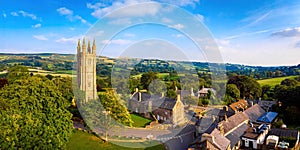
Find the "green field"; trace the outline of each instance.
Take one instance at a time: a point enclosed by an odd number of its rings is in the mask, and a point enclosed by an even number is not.
[[[99,138],[93,135],[94,134],[87,133],[82,131],[74,130],[74,132],[69,142],[67,143],[66,148],[66,149],[71,150],[132,150],[132,148],[120,147],[122,146],[115,145],[108,142],[104,142]],[[161,145],[153,146],[155,147],[145,148],[148,150],[163,150],[164,148],[164,146],[160,144]],[[133,149],[136,150],[145,150],[143,149]],[[131,142],[130,144],[132,144]]]
[[[150,124],[150,123],[152,120],[145,118],[142,117],[136,114],[130,114],[131,116],[132,121],[133,119],[133,127],[144,127],[149,124]]]
[[[282,81],[289,78],[290,79],[297,77],[295,76],[289,76],[285,77],[280,77],[268,79],[258,80],[258,83],[262,86],[266,85],[270,85],[270,86],[274,87],[279,84],[282,82],[280,81]]]

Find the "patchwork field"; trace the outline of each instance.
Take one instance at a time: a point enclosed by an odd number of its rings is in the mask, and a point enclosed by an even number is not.
[[[268,79],[258,80],[258,83],[262,86],[266,85],[270,85],[271,87],[275,87],[277,85],[281,83],[281,81],[282,81],[289,78],[290,79],[297,77],[298,76],[289,76],[285,77],[280,77]]]

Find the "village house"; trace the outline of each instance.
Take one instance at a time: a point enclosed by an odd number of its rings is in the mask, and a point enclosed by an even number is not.
[[[236,113],[239,112],[241,112],[245,111],[248,107],[248,102],[245,100],[240,100],[238,101],[233,103],[228,106]]]
[[[257,122],[257,119],[265,113],[265,111],[257,104],[254,105],[244,111],[243,113],[247,115],[249,119],[249,121],[253,123],[253,122]]]
[[[216,90],[214,90],[214,89],[210,87],[211,88],[205,88],[203,85],[202,88],[198,91],[196,95],[197,95],[198,98],[205,97],[207,97],[209,92],[210,90],[214,96],[215,94],[216,96]]]
[[[230,150],[230,141],[225,137],[221,134],[219,130],[215,128],[210,134],[206,133],[203,134],[201,138],[202,139],[197,139],[189,146],[188,150],[208,150],[206,149],[213,150]]]
[[[299,131],[297,130],[288,129],[284,128],[274,128],[269,131],[269,136],[268,134],[266,145],[273,149],[276,148],[294,148],[296,149],[298,147],[299,143]]]
[[[240,139],[244,132],[248,127],[248,120],[249,122],[248,116],[241,112],[238,113],[230,117],[226,120],[222,121],[218,124],[218,129],[219,129],[221,134],[227,138],[230,142],[231,149],[236,150],[234,149],[239,149],[239,148],[241,145],[241,141]]]
[[[243,135],[241,139],[242,139],[242,146],[246,148],[256,149],[260,149],[262,148],[261,145],[264,144],[264,141],[266,137],[271,126],[266,124],[252,123],[250,125]]]
[[[234,150],[238,149],[242,146],[247,147],[257,148],[257,144],[262,144],[270,128],[270,125],[262,123],[256,123],[256,120],[266,112],[257,104],[253,105],[253,102],[248,108],[247,101],[239,101],[229,107],[224,107],[221,111],[217,111],[217,109],[213,109],[207,112],[207,115],[211,117],[201,118],[196,126],[200,135],[205,136],[209,135],[216,130],[218,130],[221,136],[229,141],[230,149]],[[196,149],[200,147],[204,147],[209,148],[214,145],[219,145],[218,141],[211,142],[212,140],[205,141],[202,137],[194,141],[194,144],[189,147]],[[214,116],[220,117],[220,112],[226,115],[221,122],[217,122]],[[228,118],[226,114],[230,111],[231,108],[233,114]],[[254,130],[257,130],[257,133],[254,133]]]
[[[258,100],[257,104],[263,109],[267,112],[272,111],[272,106],[277,104],[277,101],[273,101],[263,100]]]
[[[185,118],[184,106],[182,102],[181,103],[181,98],[179,94],[176,99],[168,98],[163,96],[163,94],[159,96],[157,95],[153,95],[143,92],[139,92],[137,88],[136,90],[133,94],[128,101],[128,107],[130,112],[133,113],[137,113],[147,118],[154,119],[161,123],[171,124],[176,125],[180,125],[184,123],[185,123],[186,119]]]

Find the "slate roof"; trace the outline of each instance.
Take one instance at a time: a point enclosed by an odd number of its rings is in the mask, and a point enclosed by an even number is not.
[[[225,109],[220,110],[219,114],[217,115],[220,116],[225,116],[225,113],[227,117],[230,117],[236,113],[229,107],[227,112]]]
[[[137,100],[138,102],[139,98],[139,93],[141,93],[141,98],[142,96],[141,101],[147,101],[151,99],[149,98],[154,99],[159,99],[160,97],[161,96],[153,95],[143,92],[135,92],[131,98],[132,99]]]
[[[258,105],[262,108],[267,111],[271,109],[274,104],[275,106],[277,102],[275,101],[260,100],[259,100],[258,103]]]
[[[228,149],[227,148],[229,144],[230,146],[230,141],[220,133],[220,131],[216,129],[214,129],[211,134],[213,137],[214,135],[214,143],[222,150]]]
[[[279,138],[286,137],[290,137],[298,139],[299,134],[298,130],[285,129],[281,128],[273,128],[275,129],[271,129],[269,132],[269,135],[275,135],[281,137]]]
[[[261,122],[272,123],[275,119],[277,117],[278,113],[274,112],[267,112],[265,113],[258,118],[257,121]]]
[[[176,103],[176,100],[171,98],[165,98],[163,102],[159,107],[159,108],[171,110],[173,109]]]
[[[196,122],[196,126],[198,126],[198,129],[200,133],[211,133],[216,126],[215,121],[213,118],[209,117],[208,118],[204,118],[198,119],[200,120]]]
[[[139,101],[139,93],[141,93],[141,98],[142,96],[141,102],[144,106],[148,106],[150,104],[147,102],[151,101],[153,107],[158,107],[164,109],[172,110],[176,103],[176,100],[172,98],[163,97],[156,95],[152,95],[147,93],[141,92],[135,92],[130,99],[135,101]]]
[[[226,122],[225,120],[220,122],[219,124],[222,124],[224,131],[225,134],[234,128],[238,126],[244,122],[249,119],[248,116],[241,112],[239,113],[238,113],[228,118],[228,119]]]
[[[248,119],[252,122],[256,122],[258,118],[264,114],[266,112],[257,104],[254,105],[243,112],[250,118]]]
[[[205,140],[203,141],[198,142],[200,141],[198,141],[194,143],[191,143],[193,144],[189,147],[194,149],[197,150],[208,150],[206,149],[215,150],[222,150],[209,140]]]
[[[233,147],[239,142],[241,137],[248,128],[248,125],[245,123],[244,123],[238,127],[227,135],[226,136],[226,137],[230,142],[231,147]]]

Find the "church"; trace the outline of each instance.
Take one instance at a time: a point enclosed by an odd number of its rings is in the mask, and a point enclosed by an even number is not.
[[[87,45],[86,47],[86,42],[84,38],[81,45],[81,40],[78,40],[77,53],[77,83],[78,87],[80,90],[85,92],[85,102],[89,101],[90,100],[97,99],[96,80],[96,46],[95,39],[93,42],[91,47],[91,44],[89,40]]]

